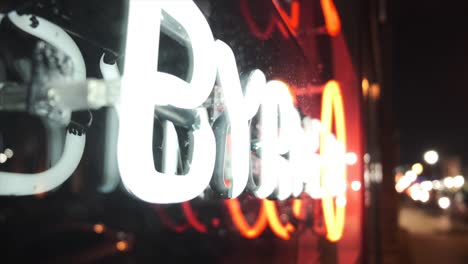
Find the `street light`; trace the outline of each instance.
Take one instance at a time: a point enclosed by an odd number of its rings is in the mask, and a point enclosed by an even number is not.
[[[424,158],[425,162],[429,164],[429,165],[433,165],[438,162],[439,156],[437,152],[433,150],[430,150],[424,153]]]

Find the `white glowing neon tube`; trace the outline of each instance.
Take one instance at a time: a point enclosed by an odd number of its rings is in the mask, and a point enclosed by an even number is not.
[[[158,85],[152,89],[159,89],[166,101],[165,103],[181,108],[191,109],[200,106],[207,99],[211,92],[216,76],[216,67],[214,63],[213,51],[214,43],[213,35],[210,28],[203,15],[196,5],[191,1],[144,1],[134,0],[130,2],[130,10],[129,17],[136,13],[131,10],[139,7],[136,6],[142,6],[140,13],[135,15],[142,18],[137,28],[132,26],[136,32],[130,32],[130,23],[128,31],[130,38],[134,37],[142,39],[139,35],[158,34],[160,22],[155,23],[155,17],[159,16],[158,5],[171,17],[172,21],[177,21],[181,27],[185,29],[187,39],[191,43],[186,43],[190,54],[189,62],[191,71],[189,74],[191,80],[187,82],[171,74],[160,72],[150,74],[158,79]],[[128,68],[135,70],[145,68],[153,70],[157,64],[154,60],[157,56],[157,45],[156,45],[154,36],[152,40],[146,39],[145,47],[140,45],[141,52],[146,54],[147,58],[151,58],[151,65],[138,63],[138,61],[126,62],[125,65],[134,65],[137,67],[125,67],[125,74]],[[169,18],[162,16],[162,28],[166,27],[164,20]],[[165,32],[170,32],[177,29],[172,28],[166,28]],[[127,46],[127,51],[134,48]],[[152,52],[148,54],[150,48]]]
[[[322,159],[321,166],[327,166],[328,170],[327,176],[321,183],[323,189],[327,190],[328,194],[332,196],[336,196],[344,194],[346,191],[346,183],[342,176],[345,169],[345,163],[344,159],[345,155],[344,145],[337,141],[335,136],[331,134],[327,134],[327,140],[328,150],[321,155]]]
[[[274,81],[269,81],[263,91],[260,115],[261,117],[261,131],[262,131],[260,144],[261,146],[261,167],[262,165],[260,184],[254,194],[261,199],[266,198],[272,194],[277,186],[278,182],[277,156],[278,150],[277,144],[278,140],[277,129],[278,131],[278,99],[275,92],[278,83]]]
[[[24,31],[43,40],[48,43],[59,49],[69,56],[73,62],[73,80],[82,80],[86,79],[86,68],[84,60],[78,47],[71,37],[60,27],[40,17],[36,16],[35,17],[39,23],[36,27],[31,27],[31,21],[32,15],[27,14],[23,15],[19,15],[16,11],[8,12],[8,17],[15,26]]]
[[[287,85],[279,81],[270,81],[268,89],[270,96],[276,101],[278,116],[280,121],[276,129],[272,130],[275,134],[275,149],[276,147],[275,156],[276,162],[274,162],[275,166],[276,167],[271,170],[276,172],[278,181],[277,188],[277,198],[281,200],[287,199],[292,195],[293,189],[293,182],[294,182],[292,173],[291,163],[280,155],[289,153],[294,139],[293,136],[294,129],[299,127],[300,124],[291,122],[294,118],[292,109],[294,108],[292,99],[289,93]]]
[[[197,109],[202,115],[201,129],[194,131],[194,147],[191,170],[184,176],[172,176],[175,164],[172,151],[176,150],[175,138],[167,138],[164,149],[166,174],[154,170],[152,149],[153,125],[153,111],[155,105],[170,105],[181,108],[194,109],[202,105],[212,90],[217,70],[219,83],[223,92],[231,128],[232,144],[232,188],[229,197],[237,197],[245,187],[248,163],[248,121],[255,116],[261,103],[261,133],[260,146],[262,167],[260,185],[253,191],[258,198],[265,198],[277,191],[277,196],[281,199],[299,195],[306,182],[306,191],[313,197],[322,198],[324,188],[332,195],[342,195],[346,188],[340,177],[344,162],[344,148],[331,133],[326,152],[320,157],[317,152],[324,129],[319,121],[305,122],[303,131],[298,113],[295,108],[286,85],[279,81],[271,81],[265,84],[265,76],[259,69],[252,72],[246,85],[246,96],[242,94],[234,57],[230,48],[221,41],[214,42],[210,27],[201,12],[192,1],[152,1],[130,0],[125,72],[122,83],[122,101],[119,107],[120,123],[118,150],[118,159],[123,181],[129,190],[143,200],[158,203],[171,203],[182,202],[193,198],[203,191],[210,179],[216,154],[213,133],[207,124],[206,109]],[[156,72],[160,29],[165,33],[187,47],[189,51],[189,82],[167,73]],[[322,165],[330,169],[330,178],[322,182],[320,174]],[[166,134],[174,133],[167,122]],[[280,156],[289,152],[289,160]],[[205,144],[201,153],[199,144]]]
[[[322,125],[319,120],[307,117],[303,119],[303,123],[305,135],[305,139],[304,143],[309,152],[306,155],[308,161],[309,167],[308,172],[304,179],[306,191],[312,198],[317,199],[321,198],[323,194],[321,186],[320,169],[321,158],[317,152],[319,149],[319,140],[321,131],[324,129]]]
[[[231,174],[233,175],[232,190],[230,193],[230,198],[234,198],[240,195],[244,190],[247,184],[249,175],[250,143],[250,139],[249,118],[247,112],[247,105],[244,99],[233,52],[224,42],[217,40],[215,46],[215,50],[218,66],[218,82],[221,86],[224,94],[226,109],[229,118],[231,134]],[[219,177],[224,175],[215,175]]]
[[[85,135],[80,136],[67,133],[63,154],[59,161],[51,168],[46,171],[38,173],[26,174],[20,173],[0,172],[0,195],[11,195],[20,196],[37,194],[49,191],[59,186],[69,178],[77,167],[81,159],[85,145]]]
[[[178,138],[175,127],[173,123],[168,121],[163,121],[162,124],[164,133],[163,148],[162,146],[163,151],[162,160],[162,171],[165,173],[176,174],[177,170],[179,151],[179,147]]]
[[[153,131],[153,115],[154,107],[150,106],[146,107],[146,111],[140,113],[138,118],[134,118],[132,111],[126,111],[123,102],[120,114],[120,122],[118,146],[118,162],[122,180],[126,187],[136,196],[145,201],[155,203],[178,203],[193,199],[201,193],[209,183],[213,171],[216,153],[216,149],[214,136],[208,121],[208,117],[205,109],[199,109],[200,121],[200,129],[193,131],[193,141],[189,144],[194,144],[190,169],[186,175],[181,176],[170,174],[161,173],[155,170],[154,166],[152,145]],[[150,93],[150,97],[155,96],[155,93]]]
[[[99,188],[100,191],[106,193],[112,192],[118,185],[120,181],[117,160],[117,149],[118,127],[118,116],[115,108],[112,107],[107,110],[106,116],[105,135],[106,135],[104,145],[105,151],[103,163],[103,181]],[[120,79],[120,73],[116,63],[112,64],[108,64],[104,62],[104,55],[102,55],[100,61],[100,70],[104,80],[116,80]]]
[[[256,69],[251,72],[247,77],[245,89],[245,102],[247,114],[249,120],[253,119],[258,112],[261,101],[262,95],[264,95],[266,86],[266,78],[264,73],[260,70]]]
[[[309,165],[310,160],[308,158],[311,156],[308,152],[310,151],[304,143],[306,142],[304,130],[302,129],[301,122],[299,114],[292,104],[290,108],[291,113],[289,118],[291,133],[291,143],[289,155],[289,161],[291,170],[289,175],[291,175],[293,183],[292,186],[293,186],[292,195],[297,198],[304,190],[304,179],[306,178],[306,174],[310,173],[310,169],[314,167]]]
[[[196,197],[205,189],[209,182],[213,171],[216,152],[214,135],[209,124],[206,109],[199,109],[200,119],[200,129],[193,131],[193,150],[190,168],[186,175],[180,176],[158,172],[154,167],[152,146],[154,114],[154,106],[168,104],[183,108],[195,108],[204,102],[210,93],[214,83],[216,66],[210,59],[210,49],[213,45],[213,40],[210,29],[203,16],[194,3],[190,1],[177,2],[161,1],[135,1],[130,0],[126,48],[126,58],[122,83],[122,95],[119,110],[120,123],[118,145],[118,163],[122,179],[126,187],[139,198],[146,201],[156,203],[176,203],[186,201]],[[158,59],[160,20],[161,7],[185,28],[188,35],[192,41],[193,67],[192,79],[190,84],[172,75],[155,71]]]
[[[60,185],[70,177],[80,162],[84,150],[85,142],[85,136],[78,136],[67,133],[65,139],[65,144],[63,154],[56,164],[44,172],[28,174],[4,172],[0,172],[0,194],[5,195],[31,195],[49,191]],[[72,59],[74,69],[72,78],[75,80],[84,80],[86,77],[86,67],[81,53],[74,41],[66,32],[56,25],[40,17],[36,17],[39,23],[36,27],[31,27],[30,24],[31,15],[19,15],[14,11],[7,14],[12,23],[20,29],[49,43],[62,51]],[[55,137],[50,140],[57,140]]]
[[[242,193],[248,181],[250,149],[249,122],[257,113],[260,105],[261,134],[260,143],[262,169],[260,184],[254,192],[257,197],[266,198],[275,193],[278,199],[288,199],[291,195],[299,196],[303,189],[313,198],[321,198],[325,189],[328,195],[339,197],[342,205],[347,186],[342,177],[345,164],[345,146],[323,127],[319,121],[305,117],[302,128],[299,114],[295,108],[287,86],[279,81],[266,81],[265,75],[259,70],[252,71],[247,77],[243,94],[232,50],[222,41],[214,41],[212,32],[202,13],[192,1],[146,0],[130,0],[129,8],[124,74],[121,83],[121,102],[116,106],[120,122],[118,137],[116,132],[117,122],[116,116],[109,117],[107,122],[106,155],[104,162],[104,174],[109,177],[101,188],[104,192],[113,190],[119,181],[115,177],[120,169],[122,180],[128,190],[141,199],[153,203],[178,203],[193,199],[204,191],[210,181],[216,157],[216,142],[208,120],[207,110],[200,107],[210,95],[218,73],[218,83],[223,91],[231,133],[232,183],[229,197],[234,198]],[[47,191],[59,185],[69,177],[78,164],[84,149],[85,138],[67,134],[64,152],[58,163],[46,172],[31,174],[0,173],[0,194],[26,195]],[[154,167],[152,144],[153,138],[154,109],[155,105],[170,105],[181,108],[198,110],[200,120],[199,128],[190,133],[190,144],[194,144],[190,160],[190,166],[185,175],[176,175],[179,150],[177,134],[173,123],[164,120],[163,172],[158,172]],[[30,27],[30,15],[19,15],[14,11],[7,15],[17,27],[61,49],[72,58],[74,65],[73,80],[84,80],[86,76],[85,63],[78,48],[71,38],[59,27],[38,17],[39,26]],[[157,71],[159,48],[159,36],[161,30],[188,48],[189,76],[187,81],[170,74]],[[118,80],[120,76],[117,66],[105,64],[101,58],[100,68],[105,80]],[[326,137],[326,153],[318,154],[320,137]],[[327,166],[327,179],[321,179],[321,166]],[[288,160],[281,155],[289,153]],[[112,143],[117,140],[117,147]]]
[[[275,156],[276,162],[272,163],[276,166],[273,168],[268,168],[267,171],[276,171],[278,182],[277,191],[277,198],[281,200],[287,199],[293,195],[297,196],[303,191],[303,174],[305,170],[302,157],[307,150],[301,147],[303,136],[299,114],[294,107],[293,101],[287,85],[279,81],[270,81],[268,89],[269,95],[275,102],[276,107],[273,111],[278,112],[280,123],[279,128],[274,129],[275,137],[275,146],[271,148],[275,150]],[[288,160],[281,156],[286,153],[290,155]]]

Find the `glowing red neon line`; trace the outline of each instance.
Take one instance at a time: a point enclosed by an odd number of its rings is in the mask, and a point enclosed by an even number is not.
[[[261,30],[253,19],[248,6],[247,0],[241,0],[240,3],[241,12],[244,14],[244,17],[252,33],[258,38],[262,40],[265,40],[269,38],[273,32],[277,23],[276,19],[275,18],[271,18],[267,26],[264,30]]]
[[[241,210],[240,205],[238,199],[231,199],[224,201],[227,207],[231,216],[233,222],[239,231],[241,235],[247,238],[252,239],[256,238],[262,234],[266,227],[268,222],[266,212],[263,203],[262,204],[256,221],[254,225],[250,226]]]
[[[258,38],[262,40],[266,40],[270,38],[276,27],[285,39],[289,39],[290,34],[296,38],[300,22],[301,7],[299,1],[295,0],[291,3],[291,10],[289,15],[276,0],[272,0],[273,5],[278,13],[279,17],[273,16],[270,18],[268,23],[264,30],[261,29],[254,20],[248,6],[247,0],[241,0],[240,5],[241,11],[252,33]],[[333,37],[337,36],[341,30],[341,23],[339,15],[333,0],[321,0],[320,2],[325,22],[326,33]]]
[[[297,219],[303,220],[306,218],[305,211],[304,209],[303,211],[303,203],[301,199],[294,199],[292,208],[293,214]]]
[[[341,30],[341,24],[339,16],[336,8],[335,5],[332,0],[321,0],[321,6],[325,21],[325,25],[328,33],[330,36],[334,36],[338,35]]]
[[[205,225],[198,220],[189,202],[187,201],[182,203],[182,207],[188,223],[196,230],[201,233],[207,233],[207,229]]]
[[[288,222],[287,224],[283,225],[280,220],[276,205],[276,203],[267,199],[263,199],[263,206],[264,206],[268,221],[270,227],[275,235],[284,240],[289,240],[290,238],[290,233],[294,232],[295,228],[292,224]]]
[[[278,0],[273,0],[273,5],[274,3],[275,8],[291,34],[294,36],[298,35],[297,34],[297,29],[299,25],[300,13],[300,3],[297,1],[293,1],[291,4],[291,15],[288,15],[281,7],[277,1]],[[278,24],[281,25],[281,23]]]
[[[165,225],[170,229],[176,232],[177,233],[181,233],[185,231],[188,227],[188,225],[186,224],[178,225],[172,221],[172,220],[167,214],[164,210],[164,209],[158,206],[159,207],[154,207],[156,210],[160,218],[164,225]]]

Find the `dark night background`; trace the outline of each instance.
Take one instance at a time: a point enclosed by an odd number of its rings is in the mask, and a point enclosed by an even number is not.
[[[395,40],[394,44],[395,66],[394,112],[399,127],[400,145],[401,150],[400,157],[403,164],[415,162],[422,159],[423,152],[430,148],[436,149],[442,158],[449,155],[461,155],[464,163],[468,163],[468,125],[466,118],[468,111],[468,4],[464,1],[399,1],[395,5]]]

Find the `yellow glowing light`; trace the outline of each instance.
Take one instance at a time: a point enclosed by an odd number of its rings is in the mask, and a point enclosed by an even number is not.
[[[368,96],[369,92],[369,82],[367,78],[364,78],[362,81],[361,85],[362,89],[363,96],[366,97]]]
[[[106,227],[102,224],[95,224],[93,227],[94,232],[98,234],[100,234],[104,232],[105,228]]]
[[[339,84],[335,81],[329,81],[325,86],[322,99],[321,120],[325,129],[320,138],[320,152],[323,157],[331,155],[331,148],[327,139],[328,134],[331,134],[334,120],[335,124],[337,140],[346,146],[346,127],[343,100]],[[325,222],[327,230],[327,239],[331,241],[337,241],[342,237],[345,220],[346,198],[343,197],[335,204],[334,198],[331,194],[330,186],[325,186],[325,191],[322,200],[322,204]],[[331,168],[332,164],[327,164],[321,167],[321,176],[322,182],[326,182],[327,178],[332,177],[332,172],[339,172],[340,176],[345,183],[347,181],[346,168],[344,163],[337,171],[336,168]]]
[[[417,174],[418,175],[422,174],[423,170],[424,169],[422,164],[420,163],[416,163],[412,165],[411,170]]]
[[[120,241],[116,243],[116,246],[117,250],[122,251],[127,251],[128,249],[128,243],[125,241]]]
[[[380,86],[377,84],[372,84],[370,87],[370,95],[372,99],[376,100],[380,98]]]

